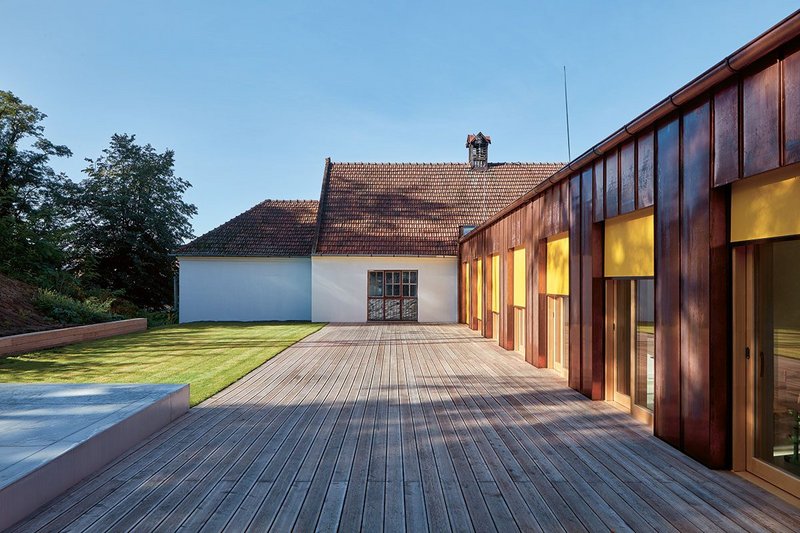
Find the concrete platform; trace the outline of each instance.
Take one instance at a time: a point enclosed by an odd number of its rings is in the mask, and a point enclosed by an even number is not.
[[[0,384],[0,530],[7,528],[134,446],[145,438],[188,411],[189,385],[123,384]]]

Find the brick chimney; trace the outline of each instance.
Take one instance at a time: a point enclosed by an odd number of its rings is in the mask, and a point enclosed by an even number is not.
[[[491,138],[479,132],[480,133],[474,135],[470,134],[467,138],[466,146],[468,149],[470,168],[474,169],[484,169],[488,168],[488,146],[491,142]]]

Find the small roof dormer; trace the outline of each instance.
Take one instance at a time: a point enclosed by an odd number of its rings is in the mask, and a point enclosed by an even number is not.
[[[490,136],[486,136],[481,131],[476,134],[469,134],[467,138],[466,146],[468,149],[469,161],[471,169],[486,169],[488,166],[488,145],[491,144],[491,140]]]

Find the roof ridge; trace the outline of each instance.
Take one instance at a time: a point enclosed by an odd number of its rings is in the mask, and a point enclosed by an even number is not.
[[[256,204],[256,206],[267,202],[295,203],[304,203],[308,202],[319,203],[319,200],[313,199],[287,199],[267,198]]]
[[[560,162],[554,162],[546,161],[536,162],[514,161],[509,161],[505,162],[496,162],[498,163],[489,162],[490,165],[495,164],[502,164],[525,165],[532,165],[530,164],[537,165],[563,165],[566,163]]]
[[[375,166],[380,165],[387,166],[407,166],[412,165],[449,166],[456,165],[465,166],[469,165],[469,162],[380,162],[358,161],[347,161],[337,162],[331,161],[331,165],[351,165],[366,166],[370,165]],[[489,162],[489,166],[496,165],[562,165],[566,164],[562,162],[542,162],[510,161],[499,161],[497,162]]]

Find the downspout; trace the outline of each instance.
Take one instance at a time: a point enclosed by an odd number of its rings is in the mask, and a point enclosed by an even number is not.
[[[173,273],[173,305],[175,316],[176,323],[180,323],[180,309],[179,272],[180,272],[179,268]]]

